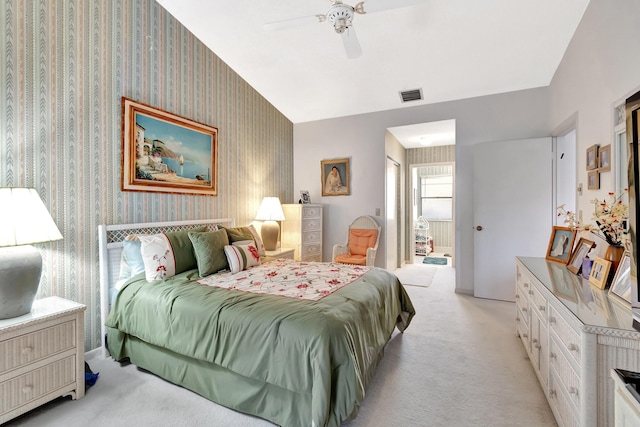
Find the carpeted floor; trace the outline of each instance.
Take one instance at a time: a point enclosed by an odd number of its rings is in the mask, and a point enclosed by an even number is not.
[[[515,334],[515,306],[511,303],[475,298],[454,293],[454,269],[446,267],[420,266],[434,270],[430,286],[405,286],[418,312],[405,334],[394,332],[357,417],[341,427],[432,426],[436,427],[461,426],[537,426],[557,426],[521,343]],[[131,365],[122,367],[112,360],[99,357],[87,360],[93,370],[101,373],[97,382],[81,400],[61,399],[8,423],[4,427],[24,426],[97,427],[129,426],[142,427],[172,426],[247,427],[273,427],[271,423],[226,409],[182,388],[170,384]]]

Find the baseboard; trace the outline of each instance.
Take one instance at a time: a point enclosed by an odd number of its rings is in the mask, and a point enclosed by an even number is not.
[[[465,295],[474,296],[474,292],[472,290],[464,289],[460,289],[456,288],[455,291],[456,294],[460,294]]]
[[[101,347],[96,348],[87,352],[85,352],[85,361],[88,361],[92,359],[103,358],[105,358],[105,354],[104,356],[103,351],[102,345]]]

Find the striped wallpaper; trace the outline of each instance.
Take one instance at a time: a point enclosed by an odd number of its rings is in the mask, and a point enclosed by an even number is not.
[[[5,48],[0,57],[0,68],[7,70],[0,88],[0,186],[26,186],[36,188],[64,236],[63,240],[39,246],[43,252],[44,268],[38,297],[55,295],[87,304],[85,343],[87,351],[100,345],[100,312],[97,225],[102,224],[177,220],[231,216],[239,225],[253,220],[262,196],[278,196],[284,202],[293,202],[293,124],[153,0],[5,0],[0,7],[0,44]],[[124,192],[120,191],[121,147],[121,100],[122,96],[216,127],[219,131],[218,197]]]

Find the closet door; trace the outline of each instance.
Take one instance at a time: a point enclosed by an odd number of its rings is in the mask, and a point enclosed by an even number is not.
[[[515,273],[514,256],[545,256],[551,231],[554,212],[552,206],[552,149],[551,138],[530,139],[485,143],[474,146],[474,296],[507,301],[515,301],[515,288],[513,284]]]

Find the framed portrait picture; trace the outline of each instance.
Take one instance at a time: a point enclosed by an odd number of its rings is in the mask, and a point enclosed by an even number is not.
[[[335,196],[350,195],[349,167],[349,158],[340,158],[342,159],[321,160],[321,174],[322,196]]]
[[[579,274],[583,264],[585,258],[591,249],[595,246],[595,242],[584,238],[580,238],[575,248],[571,254],[569,261],[567,265],[567,269],[575,274]]]
[[[217,143],[218,129],[123,97],[122,102],[122,166],[121,183],[123,191],[140,191],[217,196]]]
[[[620,262],[617,270],[613,279],[609,293],[613,294],[629,303],[631,302],[631,282],[630,278],[631,268],[631,262],[630,253],[625,253]]]
[[[611,267],[611,262],[600,257],[596,257],[593,261],[591,272],[589,278],[589,282],[595,286],[600,289],[604,289],[606,287],[609,275],[609,271]]]
[[[606,172],[611,170],[611,145],[609,144],[599,149],[598,158],[599,165],[598,166],[598,172]]]
[[[576,231],[568,227],[554,226],[551,235],[546,256],[546,259],[560,262],[564,264],[568,263],[576,236]]]
[[[593,145],[586,149],[586,170],[593,170],[598,168],[598,145]]]
[[[301,196],[301,200],[302,204],[310,204],[311,202],[309,191],[305,190],[301,190],[300,192]]]
[[[596,190],[600,188],[600,175],[598,170],[588,171],[588,189],[592,190]]]

